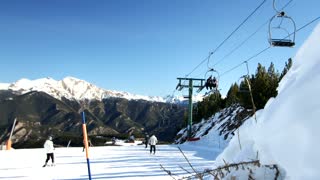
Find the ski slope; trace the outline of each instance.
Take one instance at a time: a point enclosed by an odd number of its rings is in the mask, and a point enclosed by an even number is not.
[[[188,164],[183,155],[179,150],[177,145],[158,145],[156,155],[150,155],[148,146],[147,150],[143,145],[135,146],[116,146],[90,147],[89,152],[91,173],[92,179],[153,179],[151,180],[159,179],[163,180],[168,179],[173,179],[159,166],[161,165],[167,170],[171,171],[177,179],[191,175],[186,171],[193,172],[192,168]],[[88,179],[88,172],[85,154],[80,147],[73,147],[69,148],[56,148],[55,153],[55,167],[42,167],[45,161],[46,157],[44,149],[21,149],[6,151],[0,151],[0,179],[13,179],[52,180],[56,179],[63,180]],[[202,171],[208,168],[213,169],[214,162],[209,150],[203,150],[200,154],[191,146],[180,146],[184,153],[196,171]],[[50,159],[48,164],[52,164]]]

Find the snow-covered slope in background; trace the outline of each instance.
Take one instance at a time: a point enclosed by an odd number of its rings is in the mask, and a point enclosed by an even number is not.
[[[105,98],[114,97],[123,98],[131,100],[136,100],[140,99],[143,100],[161,102],[173,101],[176,99],[167,99],[157,96],[147,96],[131,94],[126,92],[107,90],[98,87],[83,80],[78,79],[73,77],[67,77],[59,81],[57,81],[51,78],[45,78],[33,80],[21,79],[14,83],[9,84],[5,83],[0,83],[0,90],[11,90],[20,92],[21,94],[26,93],[32,91],[39,91],[44,92],[58,99],[64,97],[68,99],[81,100],[87,99],[90,100],[96,99],[97,100],[101,100]]]
[[[230,140],[234,135],[235,130],[240,126],[240,124],[248,119],[251,112],[245,109],[237,104],[235,104],[227,108],[223,109],[215,114],[210,118],[208,120],[204,120],[204,119],[200,122],[192,125],[192,139],[200,139],[195,141],[189,141],[185,142],[187,139],[187,127],[181,130],[177,133],[178,139],[174,142],[177,144],[183,143],[183,147],[188,146],[192,146],[201,150],[197,151],[200,153],[202,150],[211,151],[211,158],[215,158],[225,149],[228,144]],[[240,113],[243,118],[239,119]]]
[[[221,165],[225,162],[234,162],[249,161],[257,158],[257,151],[259,156],[258,158],[262,164],[277,164],[284,169],[285,174],[281,174],[286,179],[300,179],[309,180],[319,179],[320,175],[320,154],[320,145],[319,143],[320,133],[319,129],[320,125],[319,116],[320,118],[320,99],[318,95],[320,91],[320,53],[319,49],[320,45],[320,23],[312,34],[296,54],[293,65],[289,71],[280,83],[277,97],[269,100],[264,109],[257,112],[257,123],[252,118],[246,121],[240,128],[240,141],[242,145],[242,149],[240,149],[237,136],[234,136],[227,147],[215,161]],[[233,175],[238,177],[241,175],[237,172],[233,172]],[[256,178],[263,178],[263,173],[261,176]],[[247,175],[242,177],[249,177]]]

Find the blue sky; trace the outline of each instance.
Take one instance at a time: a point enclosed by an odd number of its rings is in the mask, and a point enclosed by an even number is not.
[[[173,93],[177,83],[177,77],[183,77],[188,74],[238,26],[263,0],[255,1],[247,1],[228,0],[224,1],[204,0],[200,1],[190,0],[97,0],[93,1],[85,0],[5,0],[0,2],[0,83],[14,82],[22,78],[34,79],[49,77],[59,80],[67,76],[71,76],[85,80],[105,89],[124,91],[137,94],[163,96]],[[275,13],[272,7],[272,0],[267,0],[257,12],[210,58],[209,67],[218,62],[214,68],[221,74],[245,60],[268,46],[268,29],[267,24],[240,48],[227,58],[221,59],[230,51],[271,18]],[[271,61],[275,63],[277,69],[281,71],[287,58],[292,57],[319,21],[317,21],[296,34],[296,46],[292,48],[272,48],[255,58],[249,62],[250,73],[254,73],[258,62],[268,67]],[[318,8],[320,4],[319,0],[300,1],[294,0],[286,7],[285,12],[294,19],[298,28],[320,15]],[[238,81],[240,76],[247,73],[245,66],[241,66],[233,71],[220,77],[220,87],[223,94],[227,92],[231,84]],[[193,78],[204,78],[208,67],[206,61],[189,76]],[[290,0],[278,0],[276,4],[283,5]],[[184,94],[188,91],[184,90],[174,95]],[[290,33],[292,28],[288,26]]]

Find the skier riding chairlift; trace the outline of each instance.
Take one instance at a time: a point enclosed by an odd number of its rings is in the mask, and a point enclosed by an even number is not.
[[[218,85],[217,86],[218,82],[216,78],[217,77],[213,77],[213,79],[211,75],[207,80],[205,84],[206,89],[209,90],[207,89],[213,90],[211,89],[216,89]]]

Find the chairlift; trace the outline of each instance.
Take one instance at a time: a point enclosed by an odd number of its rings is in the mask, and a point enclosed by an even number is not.
[[[278,13],[270,19],[269,24],[269,42],[271,46],[280,47],[293,47],[295,44],[295,38],[296,26],[294,21],[291,17],[287,16],[283,11]],[[291,35],[287,30],[286,28],[281,27],[283,21],[287,21],[288,23],[292,24],[293,28],[293,32],[291,37]],[[278,31],[280,30],[286,33],[287,35],[286,37],[282,38],[275,38],[275,36],[276,36]],[[280,24],[276,27],[273,27],[272,24],[278,20],[280,20]],[[279,36],[279,34],[278,32],[278,36]],[[280,34],[284,34],[282,33],[280,33]]]
[[[250,75],[249,70],[248,61],[245,61],[246,68],[247,72],[247,74],[240,77],[238,81],[238,82],[240,81],[240,83],[238,83],[239,85],[239,92],[244,93],[251,93],[251,86],[249,80],[250,76],[249,73]],[[242,81],[239,80],[243,79],[243,81]]]
[[[207,97],[213,94],[214,95],[220,95],[220,90],[222,89],[213,89],[207,92],[205,92],[205,95],[204,93],[203,98]]]
[[[204,86],[205,86],[208,91],[208,89],[211,90],[216,90],[218,89],[219,77],[220,77],[218,72],[212,68],[210,69],[206,72],[205,77],[206,81]]]
[[[239,88],[239,92],[242,93],[249,93],[250,92],[249,88],[245,82],[241,83],[240,82]]]

